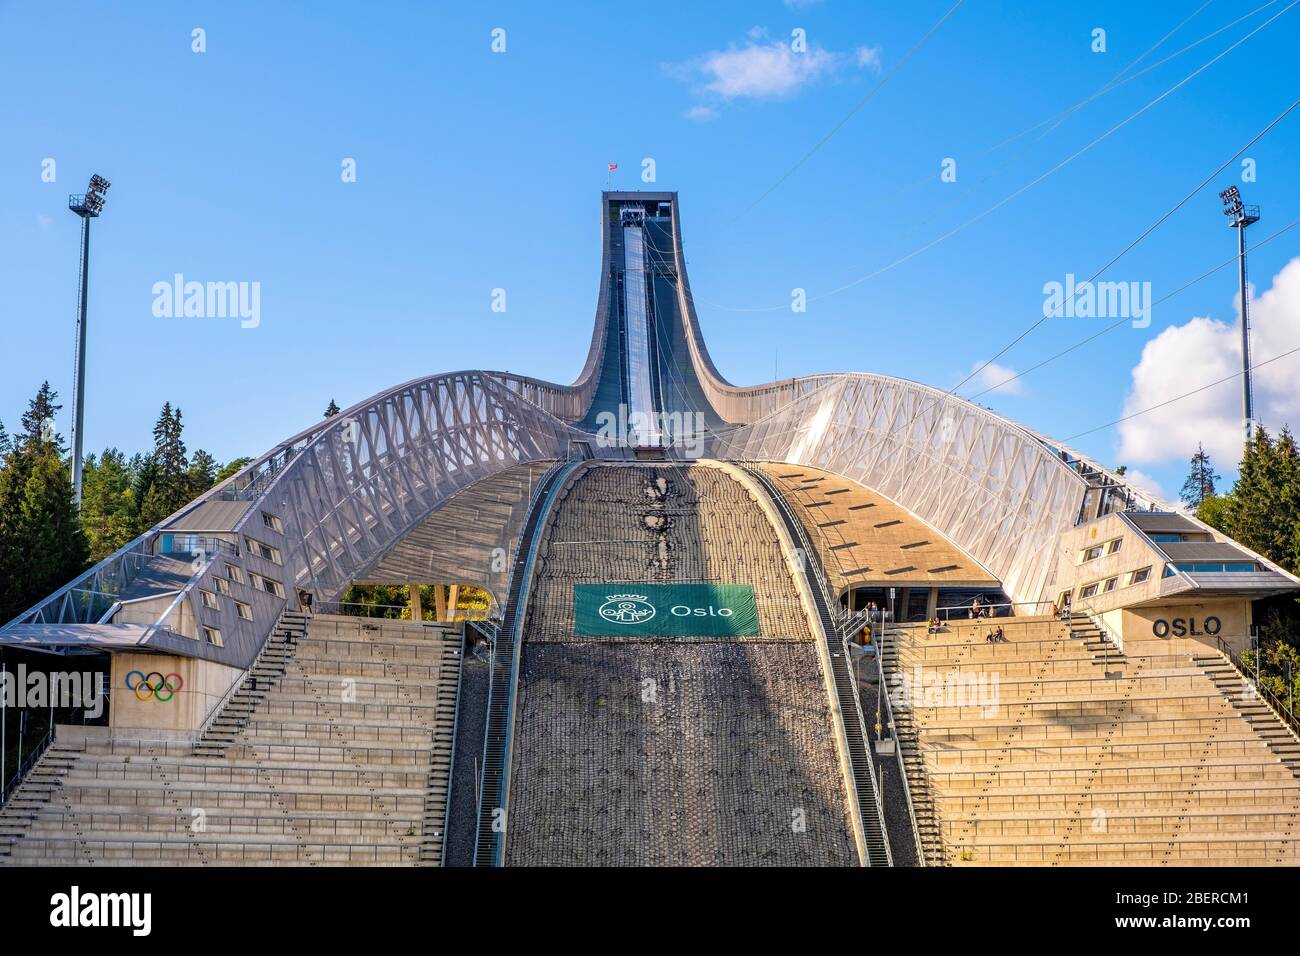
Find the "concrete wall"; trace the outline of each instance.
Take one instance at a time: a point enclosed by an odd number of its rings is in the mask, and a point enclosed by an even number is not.
[[[1218,649],[1217,638],[1222,640],[1238,653],[1248,649],[1251,620],[1251,602],[1246,600],[1184,603],[1136,608],[1127,608],[1119,612],[1121,630],[1126,640],[1151,640],[1156,638],[1183,637],[1195,640],[1214,650]]]
[[[1159,598],[1161,577],[1164,571],[1165,559],[1138,530],[1133,528],[1118,512],[1062,533],[1053,598],[1067,589],[1073,593],[1073,607],[1103,613],[1119,608]],[[1116,575],[1120,579],[1116,590],[1111,592],[1099,591],[1094,597],[1086,599],[1079,598],[1079,588],[1096,581],[1103,582]],[[1120,552],[1081,562],[1081,554],[1090,547],[1106,544],[1117,538],[1122,539]],[[1152,570],[1146,582],[1124,587],[1128,573],[1148,567]]]
[[[243,674],[243,670],[203,660],[163,654],[121,653],[112,655],[110,725],[115,731],[147,729],[192,734],[202,726],[210,710],[220,703],[226,693]],[[183,688],[167,701],[153,699],[141,700],[127,687],[126,678],[133,670],[146,674],[181,675]],[[137,683],[140,675],[132,675],[131,682]]]

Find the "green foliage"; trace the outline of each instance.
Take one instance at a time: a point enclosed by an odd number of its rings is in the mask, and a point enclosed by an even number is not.
[[[324,417],[327,418],[333,417],[340,414],[341,410],[332,397],[324,413]]]
[[[1208,499],[1216,495],[1216,481],[1220,476],[1215,471],[1209,455],[1204,449],[1202,444],[1198,443],[1197,451],[1191,457],[1189,475],[1182,488],[1180,497],[1189,507],[1198,508]]]
[[[219,465],[209,453],[202,449],[197,449],[190,462],[187,475],[187,483],[189,487],[189,498],[195,498],[214,484]]]
[[[1198,518],[1291,572],[1300,574],[1300,452],[1289,429],[1284,427],[1275,440],[1262,428],[1258,428],[1248,445],[1240,465],[1238,480],[1228,494],[1206,496],[1197,510]],[[1288,595],[1255,602],[1254,618],[1258,628],[1259,650],[1246,652],[1242,658],[1253,675],[1258,667],[1261,687],[1275,694],[1284,705],[1293,698],[1300,699],[1300,646],[1300,602]]]
[[[409,589],[405,586],[353,584],[345,593],[341,600],[343,613],[390,619],[410,619],[409,596]]]
[[[8,620],[85,569],[90,552],[73,502],[70,469],[62,457],[62,439],[53,429],[57,394],[44,382],[22,417],[23,431],[0,464],[0,620]]]
[[[1289,429],[1284,428],[1275,440],[1263,428],[1259,428],[1248,445],[1240,466],[1238,479],[1231,492],[1222,496],[1207,496],[1198,510],[1198,516],[1224,533],[1294,573],[1300,572],[1300,452]]]
[[[241,470],[250,463],[254,459],[247,457],[241,457],[233,460],[220,468],[217,472],[212,483],[218,484],[224,481]]]
[[[59,393],[52,390],[47,380],[42,385],[21,418],[22,431],[14,443],[27,453],[35,453],[41,449],[48,448],[60,456],[67,451],[61,437],[54,430],[55,418],[63,406],[55,403]]]
[[[98,562],[136,537],[136,510],[132,490],[134,476],[130,465],[123,454],[115,448],[109,448],[97,459],[93,454],[87,457],[83,465],[83,497],[81,513],[82,527],[88,541],[91,561]]]
[[[209,453],[200,449],[187,459],[180,411],[165,403],[154,428],[154,449],[147,455],[135,454],[129,459],[117,448],[107,448],[100,456],[89,455],[83,463],[83,499],[79,515],[73,504],[70,471],[63,439],[52,427],[60,406],[57,393],[44,382],[21,417],[21,432],[11,437],[0,424],[0,624],[5,622],[76,577],[93,561],[102,560],[244,465],[250,460],[240,458],[221,469]]]

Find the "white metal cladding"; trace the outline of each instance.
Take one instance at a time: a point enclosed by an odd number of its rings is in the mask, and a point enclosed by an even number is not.
[[[291,438],[18,618],[10,624],[92,624],[120,592],[168,524],[207,500],[224,497],[250,499],[251,505],[234,527],[239,554],[222,550],[204,557],[145,642],[241,667],[251,662],[287,603],[296,602],[295,588],[311,591],[319,601],[332,600],[451,495],[473,483],[522,462],[566,457],[571,438],[587,436],[520,396],[534,386],[528,379],[506,380],[492,373],[468,370],[412,381],[368,400]],[[251,606],[253,621],[242,620],[233,601],[219,596],[217,610],[204,605],[199,590],[216,591],[215,577],[228,577],[228,564],[242,569],[243,582],[231,582],[232,597]],[[200,632],[181,634],[178,612],[183,603],[198,624],[220,629],[224,647],[206,645]],[[250,572],[281,585],[283,596],[252,588]],[[272,530],[261,518],[264,511],[278,517],[282,531]],[[266,558],[252,542],[273,549]]]
[[[40,625],[90,624],[100,619],[155,550],[156,540],[169,524],[209,499],[234,498],[253,502],[237,525],[239,554],[210,554],[157,624],[153,644],[192,646],[189,654],[239,665],[251,661],[296,587],[312,591],[321,602],[335,598],[352,580],[364,577],[390,549],[455,492],[516,464],[568,456],[570,439],[591,439],[568,423],[584,420],[596,393],[606,335],[611,270],[606,200],[671,201],[679,308],[697,377],[720,418],[740,424],[712,436],[708,453],[719,458],[783,460],[833,471],[887,495],[948,536],[1001,580],[1015,600],[1048,599],[1058,534],[1079,519],[1089,488],[1109,483],[1139,501],[1119,477],[1072,451],[956,396],[905,380],[866,374],[816,375],[747,388],[730,385],[711,362],[693,306],[682,245],[680,207],[675,193],[614,193],[601,201],[602,267],[596,323],[587,360],[574,386],[564,386],[505,372],[464,371],[423,378],[393,388],[292,437],[12,622]],[[241,620],[229,599],[212,611],[200,598],[230,563],[283,585],[284,598],[233,582],[232,595],[253,608],[253,622]],[[217,649],[178,633],[181,606],[191,611],[190,620],[220,628],[225,646]],[[278,562],[249,549],[249,538],[273,548]],[[263,510],[281,519],[282,533],[262,524]]]
[[[1056,564],[1056,545],[1061,532],[1074,524],[1088,484],[1031,433],[976,405],[913,382],[881,376],[851,373],[821,377],[821,386],[746,426],[716,436],[708,453],[719,458],[784,461],[834,472],[890,497],[955,542],[1001,580],[1014,601],[1046,600]]]

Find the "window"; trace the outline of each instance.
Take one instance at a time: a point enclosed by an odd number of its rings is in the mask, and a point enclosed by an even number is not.
[[[201,594],[204,606],[210,609],[216,610],[220,610],[220,604],[217,595],[213,592],[200,589]]]
[[[1182,541],[1182,536],[1180,533],[1156,532],[1149,535],[1150,539],[1154,542],[1161,543],[1177,543]]]
[[[1082,561],[1086,562],[1097,559],[1101,556],[1104,546],[1098,545],[1084,550]]]
[[[279,550],[263,543],[250,538],[246,538],[246,542],[249,552],[275,564],[282,564],[281,558]]]
[[[1107,593],[1116,590],[1118,583],[1118,577],[1113,577],[1106,580],[1103,591]]]
[[[1142,583],[1148,580],[1150,576],[1151,568],[1148,567],[1131,572],[1128,583],[1129,586]]]
[[[1106,554],[1111,555],[1119,552],[1121,548],[1123,539],[1121,538],[1117,538],[1108,543]]]
[[[224,646],[221,634],[218,629],[204,625],[203,630],[205,641],[209,644],[216,647],[222,647]]]
[[[1214,562],[1198,561],[1196,562],[1178,562],[1168,567],[1178,571],[1193,573],[1236,573],[1253,572],[1258,570],[1256,564],[1252,562]],[[1173,572],[1167,568],[1166,576],[1170,576]]]
[[[242,569],[235,565],[226,563],[226,572],[229,579],[243,585],[245,581]]]
[[[221,595],[229,597],[231,594],[230,582],[227,578],[217,577],[213,579],[216,586],[217,590]]]
[[[1098,583],[1094,583],[1083,587],[1080,591],[1080,598],[1084,599],[1092,597],[1096,595],[1098,590]]]
[[[239,617],[244,620],[249,621],[253,620],[251,608],[248,604],[236,600],[235,603]]]
[[[266,512],[262,512],[262,518],[265,527],[278,533],[283,533],[283,526],[279,517],[275,515]]]
[[[278,582],[255,573],[250,573],[250,577],[253,587],[282,598],[284,597],[284,591],[282,585]]]

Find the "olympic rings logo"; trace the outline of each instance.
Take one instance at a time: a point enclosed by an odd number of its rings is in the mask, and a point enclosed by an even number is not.
[[[169,702],[176,693],[183,689],[184,683],[183,678],[178,673],[163,674],[159,672],[144,673],[134,669],[126,675],[125,682],[127,688],[141,701],[155,700],[159,702]],[[139,677],[136,682],[132,684],[132,677]]]

